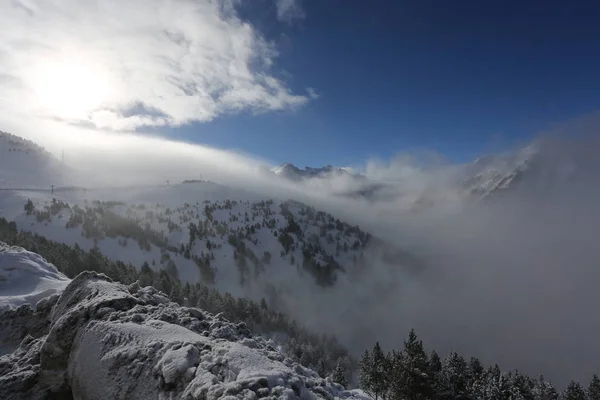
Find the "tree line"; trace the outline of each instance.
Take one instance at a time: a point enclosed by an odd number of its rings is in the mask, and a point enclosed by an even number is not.
[[[455,352],[451,352],[443,361],[436,352],[426,353],[422,341],[418,340],[415,330],[411,330],[402,350],[385,354],[377,342],[370,352],[366,349],[359,363],[360,379],[360,387],[376,400],[448,400],[452,399],[471,400],[479,399],[502,400],[600,400],[600,380],[597,375],[593,376],[587,388],[573,381],[568,384],[565,390],[561,393],[547,380],[541,375],[535,379],[516,371],[502,372],[497,364],[486,368],[475,356],[467,360]]]

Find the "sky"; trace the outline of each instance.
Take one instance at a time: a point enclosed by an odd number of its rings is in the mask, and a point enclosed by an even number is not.
[[[556,124],[600,109],[600,55],[596,41],[600,34],[600,6],[590,2],[551,2],[515,1],[490,3],[466,0],[458,2],[430,1],[406,2],[343,0],[257,0],[243,1],[133,0],[129,1],[13,0],[0,4],[0,23],[7,28],[0,32],[0,111],[14,119],[52,121],[87,129],[140,132],[246,153],[275,164],[356,166],[372,158],[388,159],[399,153],[422,148],[437,152],[450,161],[466,162],[478,155],[521,144]]]

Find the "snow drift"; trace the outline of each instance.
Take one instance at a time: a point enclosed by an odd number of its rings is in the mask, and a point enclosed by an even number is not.
[[[50,264],[41,256],[18,247],[10,247],[0,242],[0,309],[16,308],[23,304],[35,305],[38,300],[56,293],[61,293],[71,280],[58,271],[54,265]]]
[[[168,300],[165,295],[151,287],[140,288],[137,283],[128,287],[114,282],[104,275],[84,271],[68,284],[60,296],[56,294],[39,302],[33,308],[29,304],[0,312],[1,331],[21,334],[23,338],[18,348],[11,353],[0,357],[0,399],[44,399],[50,396],[79,399],[244,399],[249,400],[261,398],[302,399],[365,398],[360,391],[347,391],[329,379],[321,379],[317,373],[294,362],[278,351],[273,342],[253,335],[243,323],[236,324],[198,309],[183,307]]]

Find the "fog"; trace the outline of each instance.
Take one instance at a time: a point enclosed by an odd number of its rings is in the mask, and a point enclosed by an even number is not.
[[[337,192],[355,187],[344,178],[295,184],[276,177],[267,170],[274,163],[234,152],[169,141],[156,137],[104,133],[77,128],[30,136],[46,145],[56,154],[64,149],[68,164],[76,171],[83,171],[87,186],[101,185],[163,184],[167,180],[202,179],[254,191],[265,197],[294,198],[324,210],[418,256],[427,265],[419,274],[404,274],[402,267],[392,271],[377,258],[368,261],[368,272],[356,283],[342,281],[333,288],[325,290],[306,284],[290,294],[288,303],[290,314],[315,330],[334,334],[357,355],[378,340],[386,349],[399,348],[410,329],[415,328],[429,350],[434,349],[443,354],[455,349],[465,357],[478,356],[485,364],[498,363],[502,369],[518,369],[534,376],[540,373],[560,385],[571,379],[587,381],[593,372],[600,372],[600,346],[597,338],[600,331],[600,292],[597,288],[600,281],[598,230],[600,223],[600,174],[599,141],[589,126],[577,122],[578,136],[567,135],[565,128],[541,135],[535,142],[540,151],[526,178],[513,189],[484,201],[475,200],[456,189],[466,166],[448,164],[436,157],[416,158],[412,155],[399,155],[390,162],[368,161],[361,171],[369,177],[393,186],[399,195],[395,199],[378,202],[340,197]],[[295,269],[290,268],[289,285],[298,287]],[[427,199],[421,206],[415,207],[415,201]]]

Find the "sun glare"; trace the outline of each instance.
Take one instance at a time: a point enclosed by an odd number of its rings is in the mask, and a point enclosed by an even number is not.
[[[85,119],[91,111],[98,108],[108,97],[110,87],[105,71],[91,63],[76,59],[57,59],[49,61],[37,66],[33,79],[36,101],[43,110],[53,116],[68,119]]]

